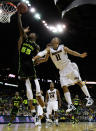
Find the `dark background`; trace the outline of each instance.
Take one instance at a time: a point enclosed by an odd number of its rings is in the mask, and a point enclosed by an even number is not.
[[[50,41],[52,37],[56,36],[60,37],[61,41],[61,43],[73,50],[77,51],[81,53],[86,51],[89,55],[84,59],[82,59],[77,57],[69,56],[69,57],[72,61],[77,63],[79,67],[81,76],[83,80],[87,80],[91,81],[92,80],[96,80],[95,76],[96,72],[96,51],[95,47],[96,41],[96,6],[91,5],[87,5],[73,9],[66,14],[62,20],[60,12],[54,4],[52,0],[37,0],[34,2],[35,1],[30,1],[36,8],[41,15],[42,19],[47,20],[45,21],[49,24],[54,24],[62,22],[66,24],[67,28],[66,31],[61,34],[54,34],[46,29],[43,24],[39,21],[33,18],[33,16],[30,12],[26,12],[28,13],[22,15],[22,20],[24,28],[25,27],[30,26],[31,31],[37,33],[38,37],[37,43],[40,45],[42,51],[46,46],[46,44],[50,42]],[[10,72],[17,74],[18,66],[18,55],[17,42],[19,38],[19,33],[17,19],[17,14],[15,14],[11,19],[11,23],[9,24],[4,24],[0,23],[0,70],[2,73],[2,69],[10,68]],[[49,61],[40,65],[36,67],[38,77],[46,79],[57,79],[58,81],[59,75],[57,70],[50,59],[49,60]],[[66,7],[71,1],[65,0],[64,2]],[[20,1],[18,0],[13,2],[15,3],[16,4]]]

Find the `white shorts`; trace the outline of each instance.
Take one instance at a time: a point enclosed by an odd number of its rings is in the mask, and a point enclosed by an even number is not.
[[[75,84],[80,81],[81,81],[81,78],[79,72],[78,66],[74,63],[69,62],[66,66],[65,68],[64,66],[64,69],[60,71],[59,70],[60,78],[61,87],[66,86],[74,85]]]
[[[37,116],[43,116],[43,109],[39,104],[37,107]]]
[[[52,109],[54,111],[58,111],[58,101],[51,101],[53,102],[49,101],[47,105],[47,113],[48,115],[52,114]]]

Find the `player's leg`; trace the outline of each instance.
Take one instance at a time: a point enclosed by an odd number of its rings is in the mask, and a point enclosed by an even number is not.
[[[27,97],[29,101],[29,104],[32,115],[35,115],[36,114],[35,107],[34,105],[33,107],[33,94],[30,80],[28,77],[25,82],[26,88]]]
[[[69,92],[68,86],[73,84],[74,82],[71,76],[73,69],[72,70],[72,65],[70,62],[64,69],[64,70],[59,71],[60,76],[60,80],[61,86],[63,90],[66,102],[68,103],[68,110],[67,108],[66,112],[69,112],[76,109],[72,103],[70,91]],[[71,81],[71,79],[72,79],[72,80]]]
[[[72,79],[73,79],[78,82],[75,82],[80,86],[83,92],[86,96],[87,101],[86,106],[91,106],[93,103],[93,101],[90,95],[86,85],[82,83],[82,82],[79,72],[78,66],[74,63],[72,63],[72,69],[73,67],[72,75]]]
[[[35,84],[36,88],[36,96],[38,101],[41,106],[41,107],[45,108],[45,104],[41,97],[40,86],[39,82],[36,75],[36,71],[34,65],[35,64],[31,61],[32,62],[31,66],[32,70],[31,72],[32,72]]]
[[[46,115],[47,113],[46,118],[47,116],[46,120],[46,124],[50,125],[51,123],[52,125],[52,119],[51,121],[52,116],[51,118],[52,112],[52,106],[51,102],[48,102],[47,107],[47,111]]]
[[[8,125],[8,126],[12,126],[11,125],[13,122],[15,118],[15,115],[10,115],[10,117],[11,117],[9,122]]]
[[[30,81],[30,77],[32,77],[32,65],[31,67],[32,63],[30,60],[28,60],[23,58],[23,56],[21,57],[19,63],[20,61],[19,67],[20,65],[19,69],[19,73],[20,77],[24,80],[26,88],[26,94],[29,102],[30,110],[32,113],[32,115],[35,115],[36,113],[35,108],[32,104],[33,95],[31,82]]]
[[[35,79],[34,82],[35,80],[36,90],[36,96],[38,101],[41,106],[41,107],[45,108],[45,104],[41,97],[40,89],[40,85],[38,79],[36,77]]]
[[[15,119],[18,112],[18,109],[14,109],[14,106],[10,114],[10,120],[8,124],[8,126],[12,126],[11,125]]]
[[[78,80],[77,83],[81,88],[87,99],[86,107],[87,106],[89,106],[93,104],[93,101],[90,95],[86,85],[82,82],[79,72],[78,65],[77,67],[76,63],[72,63],[73,73],[74,78],[76,78],[77,76]]]
[[[54,101],[53,104],[54,117],[55,119],[54,118],[54,123],[55,123],[57,127],[58,125],[58,101]]]
[[[41,126],[41,121],[43,117],[43,109],[39,104],[37,107],[37,114],[38,120],[35,125],[37,126]]]
[[[62,86],[63,90],[66,102],[68,103],[68,110],[67,108],[66,112],[69,112],[76,109],[72,103],[71,95],[67,86],[63,86],[63,88]]]
[[[92,105],[94,101],[93,100],[91,97],[86,85],[81,81],[77,83],[81,88],[86,97],[87,102],[86,105],[87,107]]]
[[[27,95],[30,101],[30,105],[31,111],[34,115],[35,111],[35,107],[32,105],[33,93],[32,95],[31,82],[30,81],[32,78],[34,80],[36,88],[37,99],[38,101],[41,105],[42,106],[43,106],[45,105],[41,103],[44,103],[41,98],[40,90],[40,86],[37,78],[36,77],[36,71],[34,65],[34,64],[31,59],[31,61],[30,61],[26,61],[25,65],[23,65],[23,69],[26,75],[26,76],[30,78],[30,80],[29,79],[26,80],[26,84],[28,95]]]

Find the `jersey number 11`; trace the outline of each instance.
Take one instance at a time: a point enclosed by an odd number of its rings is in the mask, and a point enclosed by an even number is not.
[[[58,54],[54,55],[56,56],[57,61],[61,60],[60,55]]]

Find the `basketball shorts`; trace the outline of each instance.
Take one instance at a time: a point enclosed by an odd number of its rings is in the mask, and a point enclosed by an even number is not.
[[[11,111],[11,116],[16,116],[18,112],[19,109],[15,107],[13,107]]]
[[[52,109],[54,111],[58,111],[58,101],[49,101],[47,105],[47,113],[48,115],[52,114]]]
[[[59,71],[60,77],[60,79],[61,87],[66,86],[74,85],[75,84],[80,81],[81,81],[81,78],[79,73],[78,66],[74,63],[69,62],[64,68],[64,69]]]
[[[35,66],[31,58],[29,59],[30,58],[26,59],[27,58],[24,59],[21,55],[19,62],[19,68],[18,75],[22,78],[26,78],[30,77],[34,79],[36,78],[36,73]]]

